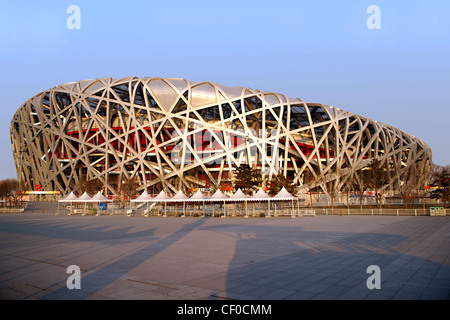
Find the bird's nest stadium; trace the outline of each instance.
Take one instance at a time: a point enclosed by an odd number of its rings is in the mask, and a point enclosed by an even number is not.
[[[155,194],[164,189],[168,193],[206,188],[228,188],[233,180],[235,168],[245,163],[260,170],[262,176],[270,180],[280,171],[298,185],[300,191],[314,188],[327,192],[331,188],[341,191],[349,178],[368,165],[374,158],[392,168],[389,187],[394,189],[408,168],[414,164],[419,183],[425,183],[431,168],[432,156],[430,148],[419,139],[391,126],[327,105],[306,102],[298,98],[291,99],[282,94],[250,89],[245,87],[229,87],[209,82],[192,82],[184,79],[127,77],[122,79],[105,78],[68,83],[54,87],[36,95],[24,103],[13,116],[10,128],[10,135],[18,178],[30,189],[39,184],[43,190],[55,190],[67,195],[82,180],[98,179],[104,184],[104,194],[115,195],[124,179],[136,178],[140,184],[137,192],[148,190]]]

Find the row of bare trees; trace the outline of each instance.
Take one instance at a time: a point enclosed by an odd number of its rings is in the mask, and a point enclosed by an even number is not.
[[[3,179],[5,180],[0,180],[0,198],[10,205],[11,206],[16,206],[19,201],[20,197],[19,192],[21,188],[20,187],[19,181],[15,179]]]
[[[325,177],[321,176],[317,173],[315,176],[311,174],[307,175],[304,180],[305,185],[310,187],[306,190],[310,197],[310,204],[312,205],[313,196],[318,203],[324,189],[329,196],[331,201],[331,206],[334,207],[334,201],[339,194],[346,197],[347,206],[350,207],[350,198],[352,194],[358,196],[361,210],[364,198],[368,192],[372,192],[376,201],[377,207],[381,208],[383,203],[382,199],[386,189],[392,187],[403,200],[403,204],[407,210],[410,197],[424,197],[425,193],[424,184],[440,187],[431,192],[431,197],[437,199],[442,199],[443,203],[450,202],[449,193],[450,195],[449,184],[450,166],[445,167],[441,167],[434,165],[428,181],[424,181],[422,175],[417,166],[413,165],[407,166],[400,169],[394,169],[379,160],[374,159],[366,166],[349,174],[348,172],[339,172],[335,173],[341,178],[327,181]],[[266,185],[268,193],[273,196],[284,186],[291,194],[297,194],[297,186],[289,179],[285,177],[281,172],[269,182],[264,180],[261,176],[259,170],[246,165],[242,165],[236,169],[235,176],[234,189],[241,188],[244,193],[251,194],[263,185]],[[395,185],[391,186],[391,180]]]
[[[445,166],[434,166],[431,174],[430,181],[430,185],[431,189],[430,195],[432,199],[437,199],[443,202],[444,206],[450,203],[450,165]]]
[[[351,195],[358,195],[361,210],[362,209],[363,201],[367,191],[373,191],[376,201],[378,207],[381,207],[382,201],[383,190],[389,183],[392,173],[387,166],[383,165],[379,160],[374,159],[371,163],[362,169],[351,172],[343,170],[336,172],[337,179],[330,179],[320,175],[318,172],[314,175],[308,172],[305,176],[303,181],[310,198],[310,206],[314,197],[317,203],[322,196],[323,191],[327,193],[331,201],[331,207],[334,208],[334,203],[337,196],[344,195],[346,199],[347,205],[349,208]]]
[[[431,198],[437,199],[441,198],[443,202],[450,202],[448,187],[448,177],[450,173],[449,166],[443,168],[434,164],[429,179],[424,179],[422,174],[416,165],[411,165],[398,169],[394,169],[374,158],[369,165],[350,174],[342,174],[341,180],[334,180],[330,182],[323,181],[324,178],[315,179],[314,187],[309,189],[310,194],[314,192],[320,197],[319,186],[323,187],[331,198],[332,208],[336,197],[340,191],[346,198],[348,208],[351,194],[358,195],[361,209],[362,208],[364,196],[369,191],[373,192],[377,203],[377,207],[381,208],[383,195],[390,186],[402,199],[406,210],[408,207],[408,201],[413,197],[422,197],[422,204],[426,193],[425,185],[434,186],[439,185],[440,187],[431,192]],[[447,181],[447,190],[445,187],[445,181]],[[447,200],[444,199],[447,195]]]

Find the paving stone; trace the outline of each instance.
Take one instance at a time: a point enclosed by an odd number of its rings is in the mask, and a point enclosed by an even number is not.
[[[269,293],[265,295],[260,296],[260,299],[265,300],[280,300],[285,298],[293,294],[294,292],[293,290],[283,289],[275,289],[277,290],[273,290]]]
[[[156,299],[189,299],[193,300],[220,299],[326,300],[359,299],[381,300],[390,299],[450,299],[450,217],[437,220],[431,217],[361,216],[318,216],[313,219],[178,218],[107,216],[71,216],[24,212],[16,215],[0,215],[0,299]],[[81,277],[82,290],[69,290],[65,283],[68,276],[66,269],[71,264],[79,265],[82,270]],[[381,290],[369,290],[365,282],[368,278],[367,267],[373,264],[381,268]]]

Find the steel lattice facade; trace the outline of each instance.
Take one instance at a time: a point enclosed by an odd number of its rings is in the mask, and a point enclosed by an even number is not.
[[[103,182],[106,194],[116,194],[120,183],[125,179],[136,177],[140,184],[139,191],[146,189],[155,193],[163,188],[168,192],[208,187],[223,187],[233,179],[233,169],[244,162],[262,170],[261,174],[270,179],[280,171],[304,189],[319,187],[325,192],[332,186],[339,191],[345,184],[347,178],[376,158],[396,169],[391,177],[391,186],[395,186],[407,168],[414,164],[420,183],[424,183],[430,171],[432,157],[430,148],[418,138],[390,126],[340,109],[317,103],[309,103],[299,99],[291,99],[281,94],[240,87],[228,87],[208,82],[195,83],[184,79],[131,77],[122,79],[106,78],[82,81],[56,86],[29,99],[18,109],[11,122],[10,135],[18,178],[30,189],[39,184],[43,190],[55,190],[67,194],[83,179],[98,179]]]

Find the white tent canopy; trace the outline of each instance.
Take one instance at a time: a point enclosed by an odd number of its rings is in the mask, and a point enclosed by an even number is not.
[[[58,201],[58,215],[59,213],[59,202],[69,202],[71,203],[78,200],[78,198],[72,191],[67,197]]]
[[[153,201],[166,201],[171,199],[171,197],[170,196],[166,194],[164,190],[161,190],[161,191],[156,197],[151,199]]]
[[[243,193],[241,189],[238,189],[235,194],[232,195],[229,199],[229,200],[236,201],[245,201],[249,200],[249,197]]]
[[[84,204],[84,209],[86,212],[86,203],[89,202],[98,202],[100,201],[91,198],[87,193],[88,192],[84,192],[82,196],[76,199],[76,196],[75,196],[72,191],[70,195],[64,199],[62,199],[64,203],[65,202],[78,203],[83,202]],[[58,215],[59,213],[59,201],[58,203]],[[71,199],[72,200],[67,200],[67,199]]]
[[[182,191],[183,190],[179,190],[176,195],[175,195],[169,200],[167,201],[176,201],[174,202],[178,201],[180,202],[185,201],[189,199],[190,198],[186,196]]]
[[[189,201],[204,201],[209,200],[209,197],[205,196],[199,189],[196,193],[189,198]]]
[[[92,200],[92,198],[86,193],[88,192],[84,192],[77,200],[72,200],[75,202],[87,202]]]
[[[225,201],[230,199],[229,197],[222,193],[223,192],[219,189],[217,189],[217,191],[207,200],[212,201]]]
[[[110,202],[113,201],[109,199],[102,195],[100,191],[90,200],[98,202]]]
[[[273,197],[272,196],[272,200],[293,200],[297,199],[296,197],[291,194],[283,187],[279,192],[278,194]]]
[[[72,191],[66,198],[59,200],[59,202],[72,202],[79,199],[78,198]]]
[[[138,198],[130,200],[133,202],[145,202],[154,200],[154,198],[153,198],[148,194],[147,190],[144,190],[143,192]]]
[[[270,200],[271,197],[270,197],[262,188],[258,190],[258,192],[249,199],[247,200],[254,201],[261,201]]]
[[[243,201],[245,202],[245,211],[247,217],[247,201],[268,201],[268,210],[269,216],[271,210],[270,205],[271,201],[292,201],[292,210],[294,210],[294,200],[299,200],[298,198],[287,191],[284,186],[275,196],[271,197],[261,188],[252,196],[246,196],[240,188],[230,197],[226,196],[219,188],[212,196],[208,197],[199,190],[190,197],[186,196],[181,189],[172,197],[170,196],[163,190],[155,197],[151,197],[145,189],[140,196],[130,201],[135,202],[161,202],[167,205],[167,202],[183,202],[183,213],[188,202],[203,202],[203,207],[206,202],[221,202],[236,201],[236,202]],[[92,199],[85,191],[79,199],[72,191],[67,197],[58,201],[59,202],[63,202],[78,203],[83,202],[86,208],[87,203],[99,202],[108,202],[113,201],[103,196],[99,191]],[[256,208],[253,204],[253,210]]]

